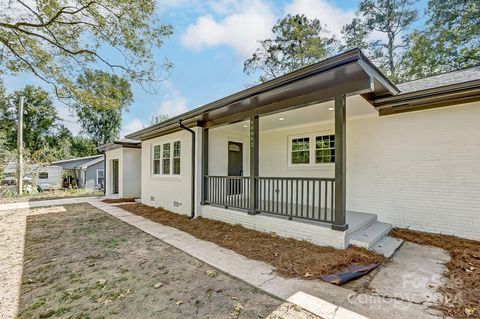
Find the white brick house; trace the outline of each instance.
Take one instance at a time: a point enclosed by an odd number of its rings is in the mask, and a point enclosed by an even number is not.
[[[137,140],[141,148],[140,196],[142,204],[160,206],[178,213],[215,219],[265,231],[274,231],[280,235],[309,240],[318,244],[345,247],[352,243],[368,247],[390,243],[384,237],[393,226],[443,233],[480,240],[480,66],[394,86],[359,50],[353,50],[208,104],[161,123],[130,134],[126,138]],[[108,168],[109,147],[105,148]],[[107,184],[110,177],[107,167]]]

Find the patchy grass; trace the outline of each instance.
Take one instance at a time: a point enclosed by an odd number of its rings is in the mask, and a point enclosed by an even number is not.
[[[273,266],[279,274],[285,277],[297,277],[305,279],[317,279],[322,275],[330,274],[344,269],[350,264],[365,264],[381,262],[384,258],[380,255],[366,249],[355,247],[340,250],[334,248],[315,245],[308,242],[279,237],[274,234],[270,234],[245,228],[239,225],[232,225],[222,222],[201,218],[189,219],[185,216],[170,212],[160,208],[155,208],[140,204],[119,205],[123,209],[162,224],[174,227],[189,233],[197,238],[213,242],[221,246],[232,250],[248,258],[265,262]]]
[[[102,202],[107,203],[113,204],[116,203],[122,203],[131,202],[135,202],[135,198],[132,198],[128,197],[126,198],[118,198],[106,199],[102,200]]]
[[[46,191],[33,194],[26,194],[19,196],[0,197],[0,204],[8,203],[47,200],[67,198],[85,197],[96,196],[104,196],[103,192],[96,191],[87,189],[78,189],[76,190],[58,190]]]
[[[28,216],[25,243],[24,265],[18,318],[206,318],[264,318],[283,302],[245,283],[218,271],[202,262],[159,240],[87,204],[63,205],[67,211]]]
[[[445,250],[449,253],[451,258],[447,265],[448,271],[445,275],[449,280],[448,284],[440,288],[444,298],[443,303],[437,307],[445,313],[445,314],[454,318],[480,318],[480,242],[446,235],[437,234],[433,234],[405,229],[394,229],[391,235],[404,240],[423,245],[428,245],[438,247]]]

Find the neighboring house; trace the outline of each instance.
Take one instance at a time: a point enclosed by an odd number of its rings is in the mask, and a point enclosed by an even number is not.
[[[398,245],[386,235],[392,226],[449,234],[480,240],[480,66],[396,85],[384,75],[358,50],[352,50],[242,91],[129,135],[126,138],[142,141],[132,144],[141,155],[132,157],[121,142],[117,148],[103,147],[107,159],[107,194],[111,194],[114,180],[118,183],[118,193],[134,184],[143,204],[164,208],[180,214],[205,217],[260,230],[342,248],[352,244],[368,247],[384,244]],[[114,167],[116,159],[118,172],[108,169]]]
[[[36,181],[38,186],[45,190],[60,189],[62,186],[62,175],[63,171],[60,166],[43,166],[35,165],[30,167],[30,171],[25,171],[24,182],[29,183],[32,179],[32,173],[36,174]],[[2,184],[7,185],[16,185],[16,163],[10,162],[4,169],[4,173],[5,177],[3,179]]]
[[[103,188],[104,184],[104,155],[96,155],[94,156],[82,157],[56,161],[51,164],[62,168],[62,184],[64,184],[63,180],[67,179],[70,184],[77,184],[78,179],[78,188],[97,189]]]
[[[98,149],[105,152],[106,166],[106,176],[110,177],[106,180],[105,191],[105,195],[117,195],[121,197],[141,197],[141,145],[140,141],[124,139],[125,140],[119,140],[102,146]]]

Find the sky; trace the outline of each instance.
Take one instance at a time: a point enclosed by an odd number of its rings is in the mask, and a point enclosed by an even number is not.
[[[256,76],[249,76],[243,73],[243,63],[254,51],[259,41],[268,38],[271,34],[271,29],[277,20],[288,14],[302,13],[311,18],[318,18],[330,32],[340,38],[340,31],[343,25],[351,21],[358,6],[359,0],[183,0],[157,0],[158,10],[161,20],[173,26],[174,32],[173,36],[165,40],[165,45],[155,51],[155,58],[160,65],[167,58],[175,67],[156,87],[156,95],[146,91],[138,85],[133,85],[134,102],[123,116],[121,136],[143,128],[148,125],[153,114],[177,115],[243,89],[256,80]],[[40,81],[30,74],[17,77],[7,77],[4,82],[8,91],[18,89],[28,84],[43,85]],[[78,134],[80,129],[74,116],[65,105],[57,102],[56,106],[60,116],[74,134]],[[420,10],[425,4],[425,0],[418,4]]]

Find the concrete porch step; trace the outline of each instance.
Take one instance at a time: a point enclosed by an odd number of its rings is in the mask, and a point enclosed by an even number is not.
[[[391,237],[390,236],[386,236],[373,245],[371,249],[380,254],[388,258],[390,258],[402,245],[404,241],[400,239]]]
[[[372,223],[369,225],[350,234],[349,239],[349,244],[364,248],[371,249],[374,245],[385,237],[389,233],[392,228],[391,224],[376,221],[376,222]]]

